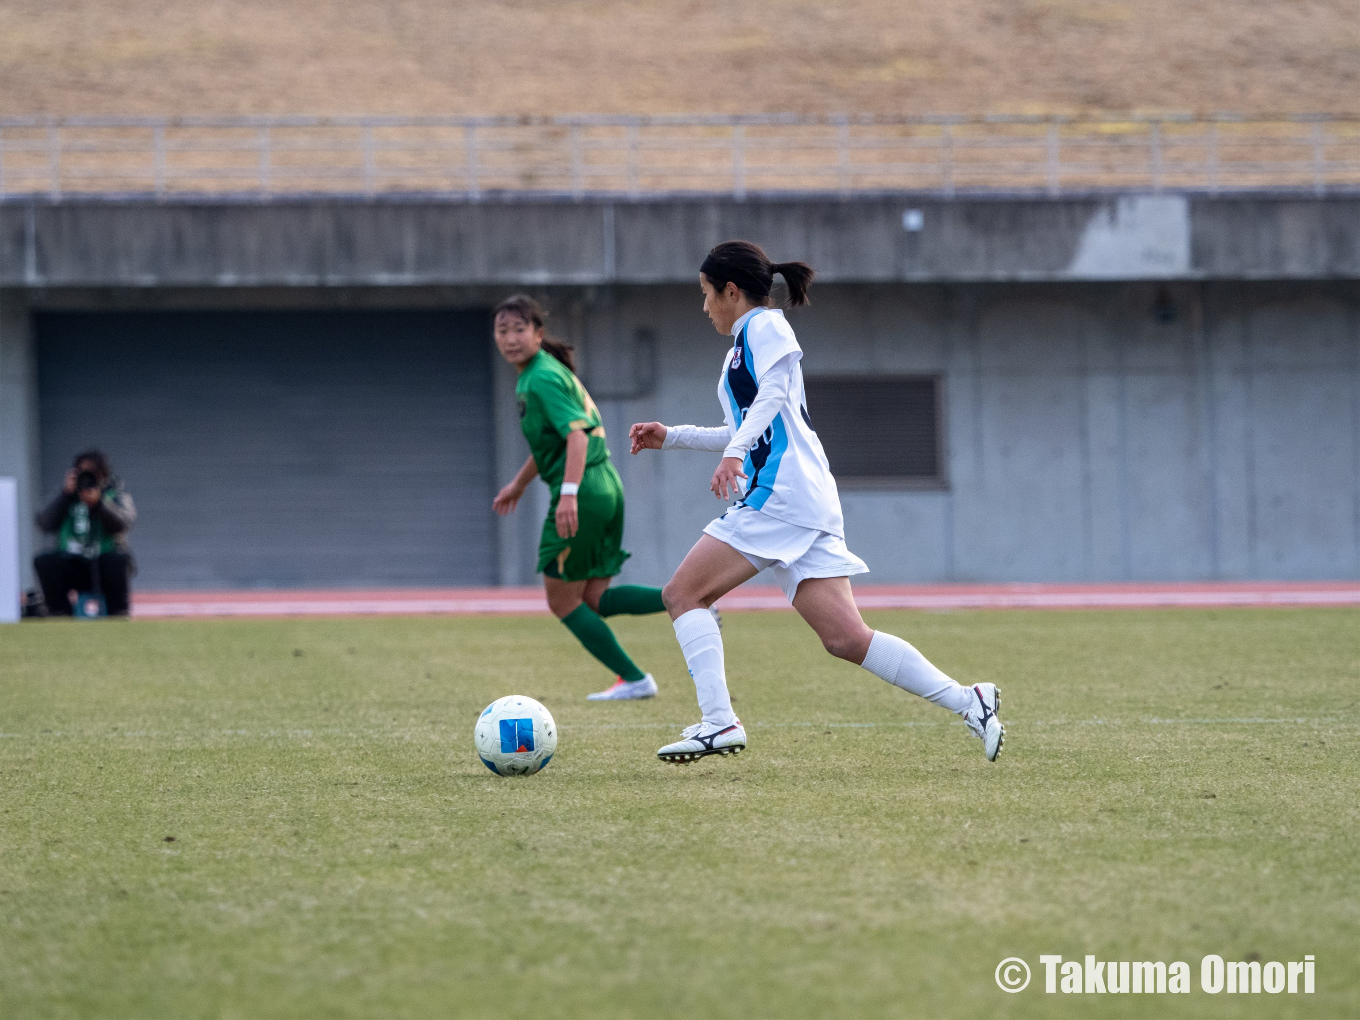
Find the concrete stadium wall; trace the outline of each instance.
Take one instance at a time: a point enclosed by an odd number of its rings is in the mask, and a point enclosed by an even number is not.
[[[743,236],[763,244],[778,258],[798,256],[817,266],[827,282],[1067,281],[1125,279],[1300,279],[1360,277],[1360,197],[1156,194],[1073,198],[778,198],[651,198],[634,201],[572,200],[294,199],[266,202],[0,201],[0,286],[38,287],[479,286],[689,282],[712,243]]]
[[[27,304],[20,292],[0,290],[0,477],[14,477],[17,482],[17,493],[21,516],[28,507],[35,507],[38,499],[38,420],[36,359]],[[20,560],[26,577],[35,549],[36,534],[29,521],[20,520]]]
[[[816,284],[813,307],[789,313],[806,351],[805,373],[939,372],[944,378],[946,488],[929,491],[856,491],[843,493],[849,540],[867,558],[877,581],[997,580],[1002,581],[1360,578],[1360,284],[1337,281],[1253,283],[911,284]],[[706,491],[713,458],[689,451],[627,455],[626,427],[640,419],[706,424],[720,421],[715,382],[725,344],[702,316],[697,286],[539,288],[553,310],[555,328],[579,345],[582,375],[597,398],[629,497],[627,578],[666,577],[720,506]],[[32,308],[371,307],[485,307],[505,289],[305,289],[212,291],[40,291],[24,298]],[[24,304],[9,290],[0,294],[1,470],[29,478],[30,499],[36,503],[36,399]],[[499,523],[498,573],[502,583],[529,583],[546,497],[536,485],[516,515]],[[496,475],[506,481],[527,455],[514,408],[512,371],[498,362],[495,407]],[[655,377],[649,385],[632,345],[639,329],[655,337]],[[1169,302],[1171,322],[1160,321],[1153,308]]]
[[[632,203],[376,201],[180,204],[133,202],[0,203],[0,473],[18,475],[36,504],[36,391],[30,309],[487,307],[512,288],[530,288],[550,299],[556,328],[580,344],[584,375],[601,407],[629,497],[629,578],[656,579],[668,574],[719,507],[706,492],[711,457],[681,452],[629,458],[623,444],[632,421],[717,422],[716,374],[723,347],[700,312],[694,269],[709,245],[727,236],[752,236],[782,258],[805,257],[820,270],[812,308],[793,313],[810,374],[893,371],[941,373],[945,381],[946,489],[844,493],[849,540],[873,566],[872,581],[1360,578],[1360,200],[1344,197],[1159,195],[1057,200],[793,199],[673,199]],[[498,528],[499,578],[505,583],[528,583],[545,499],[540,491]],[[506,481],[527,454],[515,420],[512,373],[497,367],[496,472]],[[655,336],[656,378],[649,387],[632,343],[640,328]],[[903,211],[922,210],[920,231],[904,229]],[[1164,323],[1152,311],[1166,297],[1175,313]]]
[[[843,492],[849,543],[866,558],[879,581],[1072,581],[1360,577],[1360,288],[1353,284],[1086,285],[826,286],[815,289],[814,307],[790,313],[804,348],[807,375],[886,372],[937,373],[944,375],[948,487],[939,491]],[[629,492],[630,577],[665,577],[719,508],[706,489],[714,458],[684,451],[627,456],[623,436],[634,419],[711,424],[721,421],[715,390],[724,341],[712,334],[690,290],[667,288],[623,295],[615,312],[623,329],[650,327],[660,339],[660,384],[654,397],[602,401],[615,456]],[[587,346],[586,375],[601,380],[598,347]],[[1174,320],[1159,322],[1152,308],[1169,296]]]

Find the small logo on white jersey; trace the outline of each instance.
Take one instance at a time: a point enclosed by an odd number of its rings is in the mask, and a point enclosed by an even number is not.
[[[742,349],[740,345],[734,346],[731,368],[734,369],[739,368],[742,362]]]

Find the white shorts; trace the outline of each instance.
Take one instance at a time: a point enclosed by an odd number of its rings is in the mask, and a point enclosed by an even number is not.
[[[802,580],[814,578],[846,577],[869,572],[869,567],[848,549],[843,538],[828,533],[783,522],[750,507],[736,506],[704,528],[704,533],[736,549],[758,570],[769,569],[791,603]]]

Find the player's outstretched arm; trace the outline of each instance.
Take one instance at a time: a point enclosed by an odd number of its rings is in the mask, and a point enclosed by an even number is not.
[[[505,516],[513,512],[527,487],[538,473],[536,463],[531,455],[512,481],[502,488],[493,501],[493,509],[498,515]]]
[[[728,426],[706,427],[687,425],[666,426],[658,422],[634,424],[630,429],[631,451],[634,455],[644,449],[684,449],[716,452],[724,450],[732,438]]]
[[[630,452],[634,455],[645,449],[662,449],[668,431],[666,426],[659,422],[637,423],[631,426],[629,434],[630,442]]]

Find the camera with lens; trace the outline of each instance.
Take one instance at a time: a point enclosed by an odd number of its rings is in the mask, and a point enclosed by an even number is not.
[[[100,489],[100,481],[97,475],[93,471],[86,470],[79,473],[76,480],[76,492],[83,492],[90,489]]]

